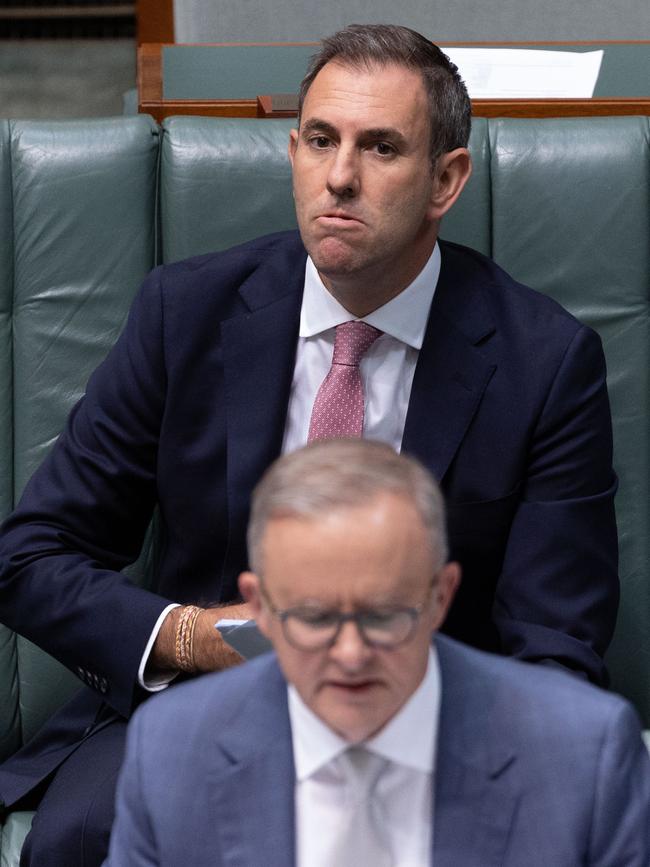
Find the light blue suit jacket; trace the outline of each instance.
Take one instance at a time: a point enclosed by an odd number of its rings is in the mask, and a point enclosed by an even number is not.
[[[434,802],[433,849],[436,867],[648,867],[650,863],[650,765],[635,714],[627,703],[562,672],[484,654],[438,635],[442,696]],[[130,726],[127,753],[118,788],[117,813],[107,865],[111,867],[184,867],[291,867],[294,863],[294,771],[285,682],[273,655],[266,655],[239,668],[195,680],[151,700],[137,712]]]

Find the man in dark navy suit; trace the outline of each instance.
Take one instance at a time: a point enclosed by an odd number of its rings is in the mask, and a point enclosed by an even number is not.
[[[439,480],[449,501],[451,555],[463,566],[465,579],[443,627],[450,635],[485,649],[573,670],[599,684],[605,676],[602,658],[613,631],[618,595],[611,429],[602,350],[598,337],[550,300],[518,284],[483,255],[437,239],[440,222],[459,196],[472,170],[469,155],[470,103],[456,69],[438,49],[413,31],[391,26],[352,26],[325,41],[302,85],[299,125],[289,145],[300,233],[275,234],[227,251],[156,269],[142,287],[120,340],[94,375],[60,439],[28,486],[0,541],[0,619],[57,657],[90,686],[60,712],[39,736],[0,768],[0,796],[8,807],[27,804],[49,782],[23,860],[38,864],[41,850],[67,864],[70,852],[84,851],[85,864],[98,863],[104,853],[125,721],[146,693],[165,688],[178,674],[221,669],[239,660],[212,628],[225,606],[238,601],[237,576],[246,565],[245,531],[251,490],[272,459],[307,442],[312,431],[351,432],[313,417],[339,334],[361,327],[373,336],[354,373],[361,396],[361,434],[418,456]],[[132,585],[120,570],[137,556],[156,502],[162,531],[155,593]],[[235,605],[231,616],[249,616],[247,605]]]

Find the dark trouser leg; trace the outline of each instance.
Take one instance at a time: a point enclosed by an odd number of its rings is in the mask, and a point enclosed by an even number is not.
[[[125,746],[126,721],[116,719],[87,738],[69,758],[58,769],[39,806],[21,855],[21,867],[99,867],[106,856],[111,826],[113,820],[115,788]]]

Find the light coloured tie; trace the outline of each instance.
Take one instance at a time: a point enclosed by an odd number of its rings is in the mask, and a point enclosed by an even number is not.
[[[308,442],[316,440],[347,436],[354,437],[361,437],[363,432],[364,410],[364,395],[359,369],[359,363],[372,344],[382,332],[364,322],[355,320],[336,325],[335,343],[331,368],[319,389],[313,406],[308,437]]]
[[[350,797],[346,803],[347,807],[345,819],[341,826],[341,832],[332,843],[332,856],[329,862],[334,867],[393,867],[386,831],[386,823],[376,791],[379,780],[388,767],[388,760],[361,747],[351,747],[338,758],[346,780]]]

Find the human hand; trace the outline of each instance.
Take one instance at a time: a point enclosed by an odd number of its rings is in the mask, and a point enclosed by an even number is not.
[[[205,672],[220,670],[239,664],[244,660],[223,638],[215,626],[217,621],[224,618],[246,620],[253,616],[248,604],[223,606],[199,609],[194,624],[191,640],[192,671]],[[164,620],[153,646],[147,667],[149,675],[176,672],[183,669],[177,657],[177,634],[182,613],[187,606],[173,608]]]
[[[250,619],[251,615],[246,605],[203,609],[197,617],[193,637],[193,658],[197,671],[202,672],[220,670],[242,663],[245,659],[227,643],[215,625],[221,619]]]

